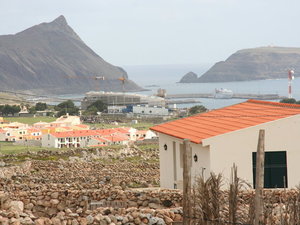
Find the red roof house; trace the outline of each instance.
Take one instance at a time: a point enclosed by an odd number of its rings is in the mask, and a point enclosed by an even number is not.
[[[264,129],[266,134],[265,146],[266,152],[265,157],[270,165],[266,165],[267,170],[266,172],[265,187],[270,188],[287,186],[292,187],[296,185],[300,182],[300,178],[295,171],[300,171],[300,147],[297,146],[300,139],[300,105],[254,100],[249,100],[242,103],[203,113],[154,126],[151,130],[159,133],[160,163],[161,186],[169,188],[179,187],[182,181],[182,170],[183,140],[186,139],[190,140],[190,146],[192,150],[193,161],[192,166],[192,177],[201,175],[205,176],[209,176],[210,172],[221,173],[229,180],[231,166],[235,163],[238,167],[239,175],[254,185],[255,154],[257,146],[258,133],[260,129]]]

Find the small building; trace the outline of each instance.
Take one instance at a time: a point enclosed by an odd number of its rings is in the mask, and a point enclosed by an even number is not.
[[[192,182],[196,176],[203,176],[207,178],[211,172],[217,173],[221,173],[227,182],[230,178],[232,165],[236,164],[238,168],[238,176],[254,186],[256,162],[256,154],[259,130],[264,128],[265,132],[265,173],[264,188],[281,188],[285,187],[290,188],[294,187],[300,183],[300,178],[299,174],[300,168],[300,153],[299,149],[300,131],[300,105],[253,100],[248,101],[238,104],[180,119],[155,126],[150,129],[158,133],[159,137],[160,171],[160,183],[162,188],[181,188],[183,177],[183,139],[189,139],[192,153],[192,164],[191,168]]]
[[[133,106],[132,110],[133,114],[139,115],[152,117],[163,116],[168,116],[169,114],[169,112],[167,108],[163,107],[159,107],[153,106],[153,107],[146,105],[135,105],[137,106]]]

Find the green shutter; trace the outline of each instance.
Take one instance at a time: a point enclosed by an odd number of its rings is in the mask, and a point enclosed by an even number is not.
[[[264,188],[281,188],[288,187],[287,178],[287,168],[286,151],[278,151],[274,152],[265,152],[265,157],[264,178]],[[253,173],[253,182],[255,188],[256,170],[256,152],[252,152]]]

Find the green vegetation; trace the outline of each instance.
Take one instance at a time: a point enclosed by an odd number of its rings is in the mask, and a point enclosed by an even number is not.
[[[19,105],[0,105],[0,114],[3,115],[8,116],[6,115],[12,114],[12,115],[16,113],[18,113],[22,110],[21,109]]]
[[[66,100],[68,101],[65,101],[61,103],[54,107],[56,111],[57,110],[58,111],[57,116],[60,117],[60,116],[65,115],[68,113],[70,115],[78,115],[79,109],[79,108],[75,106],[74,102],[70,100]]]
[[[40,102],[36,103],[36,105],[32,107],[29,107],[29,105],[27,105],[28,110],[29,108],[29,113],[33,114],[37,112],[35,111],[43,111],[47,109],[48,107],[49,106],[45,103]]]
[[[194,106],[189,109],[189,113],[192,115],[204,112],[208,111],[207,110],[207,108],[202,105],[198,105]]]
[[[94,102],[90,105],[89,105],[87,109],[84,113],[84,115],[97,115],[97,112],[102,112],[106,110],[107,110],[107,105],[100,100],[98,100]]]
[[[300,104],[300,101],[295,100],[297,99],[291,98],[287,98],[283,99],[279,102],[282,103],[296,104]]]
[[[5,154],[12,154],[25,152],[30,151],[37,151],[44,150],[46,149],[41,147],[35,146],[29,146],[17,145],[13,145],[13,142],[0,142],[0,153]],[[54,150],[54,148],[47,148],[47,150]]]
[[[4,120],[7,121],[12,122],[16,122],[25,123],[31,125],[37,122],[41,122],[39,121],[46,122],[52,122],[56,120],[56,118],[52,117],[44,117],[40,116],[42,117],[5,117]]]
[[[139,145],[138,148],[142,150],[154,149],[158,149],[159,148],[158,144],[142,144],[144,145]]]
[[[151,127],[154,126],[154,123],[147,122],[135,124],[133,124],[130,122],[127,123],[118,123],[118,125],[112,124],[101,123],[97,124],[92,124],[86,123],[86,124],[99,129],[101,129],[116,128],[121,127],[131,127],[135,128],[139,130],[147,130]]]

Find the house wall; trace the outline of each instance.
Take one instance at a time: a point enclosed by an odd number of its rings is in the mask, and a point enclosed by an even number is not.
[[[171,188],[169,189],[178,188],[182,188],[183,174],[182,147],[180,147],[183,142],[179,139],[166,135],[159,133],[159,143],[160,165],[160,186],[163,188]],[[210,174],[210,157],[209,148],[199,145],[191,143],[192,153],[192,165],[191,174],[192,178],[203,174],[205,178]],[[196,154],[198,158],[197,162],[194,161],[194,155]],[[163,149],[165,144],[168,146],[167,150]]]
[[[278,120],[259,125],[210,138],[203,141],[203,145],[210,145],[211,170],[216,173],[222,173],[228,182],[230,178],[230,170],[234,162],[238,168],[238,176],[244,179],[253,185],[252,162],[252,152],[256,152],[257,148],[259,129],[265,129],[265,151],[287,151],[287,165],[288,187],[294,187],[300,183],[300,177],[299,173],[300,169],[300,115],[290,117]]]
[[[47,147],[58,148],[58,142],[57,138],[50,134],[43,134],[42,137],[42,147]]]

